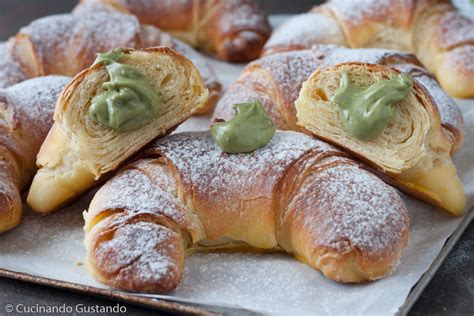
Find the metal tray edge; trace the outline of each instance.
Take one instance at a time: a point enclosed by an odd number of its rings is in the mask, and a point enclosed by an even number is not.
[[[429,283],[434,276],[465,230],[470,224],[474,217],[474,206],[469,209],[469,210],[460,224],[453,233],[446,241],[438,255],[427,270],[421,277],[418,281],[412,288],[405,301],[396,314],[398,316],[403,316],[407,315],[423,291]]]
[[[134,305],[178,314],[197,315],[261,315],[261,313],[241,308],[186,302],[178,302],[161,298],[155,298],[140,296],[130,293],[109,289],[105,289],[64,281],[13,271],[6,269],[0,268],[0,277],[4,277],[65,290],[126,303]],[[404,303],[399,309],[396,315],[403,316],[407,314],[435,274],[462,234],[474,217],[474,207],[471,207],[460,224],[451,236],[446,241],[438,255],[427,270],[412,288]]]

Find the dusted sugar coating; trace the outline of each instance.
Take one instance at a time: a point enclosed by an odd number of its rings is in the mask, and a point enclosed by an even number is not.
[[[448,130],[442,127],[438,110],[432,98],[419,82],[413,81],[393,68],[372,64],[350,62],[328,67],[318,68],[303,85],[300,95],[295,103],[299,125],[313,135],[336,145],[359,158],[381,173],[388,181],[408,193],[424,200],[456,216],[461,216],[465,210],[465,197],[463,187],[451,158],[453,138],[448,137]],[[371,123],[365,116],[371,112],[358,112],[362,107],[352,112],[350,106],[353,101],[367,101],[368,110],[379,110],[377,101],[391,101],[395,101],[389,107],[394,112],[390,121],[383,125],[367,127],[363,124]],[[353,84],[353,96],[341,95],[339,83],[345,72]],[[357,116],[361,116],[367,122],[362,122],[360,131],[377,136],[369,139],[354,134]],[[387,81],[391,83],[389,91],[379,94]],[[334,106],[334,101],[341,103]],[[364,100],[367,95],[370,99]]]
[[[109,200],[99,200],[91,205],[96,209],[103,211],[110,209],[125,209],[129,212],[128,216],[133,217],[139,214],[144,215],[150,215],[158,213],[182,227],[184,227],[189,231],[193,231],[197,229],[193,222],[186,216],[185,205],[171,192],[164,190],[177,187],[173,179],[165,176],[167,172],[160,169],[160,166],[156,166],[157,175],[153,177],[140,172],[135,171],[147,166],[151,161],[145,159],[134,164],[133,168],[125,169],[115,177],[116,181],[112,181],[107,184],[110,191],[109,196]],[[155,183],[161,183],[167,188],[163,188]],[[161,178],[155,181],[156,176]],[[162,174],[157,174],[159,170]]]
[[[398,201],[396,192],[392,190],[387,190],[382,182],[374,181],[376,177],[351,166],[336,163],[344,158],[338,158],[330,162],[335,167],[325,169],[306,180],[301,189],[293,196],[281,221],[281,235],[280,240],[291,240],[294,252],[300,255],[301,260],[315,266],[320,266],[323,273],[335,281],[355,280],[359,273],[365,274],[365,278],[372,279],[380,278],[383,270],[388,268],[383,264],[385,258],[393,256],[393,245],[407,237],[408,218],[400,211],[402,204]],[[389,270],[394,270],[400,261],[396,260],[391,263]],[[370,210],[376,204],[380,212],[375,213]],[[361,267],[357,274],[352,270],[353,266]],[[321,184],[310,186],[309,181]],[[334,253],[343,254],[335,257]],[[345,262],[339,265],[334,262]]]
[[[328,0],[327,2],[313,7],[309,12],[295,16],[275,30],[263,49],[262,55],[266,56],[280,52],[310,49],[313,45],[324,44],[336,44],[356,49],[373,47],[411,52],[419,58],[425,67],[434,74],[442,87],[452,96],[462,98],[474,98],[474,71],[469,66],[474,58],[474,24],[473,9],[468,9],[467,0],[456,1],[453,5],[450,1],[440,0]]]
[[[412,79],[419,81],[430,94],[441,115],[441,122],[444,129],[451,141],[451,154],[455,153],[462,142],[464,126],[462,114],[458,105],[443,91],[434,77],[425,69],[414,55],[407,53],[384,49],[371,48],[363,49],[351,49],[334,45],[315,45],[310,49],[279,53],[267,56],[251,63],[246,67],[240,76],[229,88],[218,103],[213,115],[213,119],[221,118],[226,120],[232,118],[233,113],[232,108],[233,104],[240,102],[251,102],[258,99],[262,103],[278,129],[289,130],[300,130],[297,125],[295,103],[301,89],[302,83],[307,80],[318,67],[330,67],[340,63],[351,62],[358,62],[382,65],[395,68],[410,75]],[[458,67],[465,67],[469,67],[469,63],[459,63]]]
[[[318,242],[329,248],[335,248],[343,252],[349,252],[353,246],[371,255],[383,256],[391,244],[402,237],[403,229],[407,222],[402,213],[398,212],[399,204],[390,204],[386,201],[396,200],[396,192],[392,190],[385,190],[385,187],[380,181],[368,186],[363,185],[370,182],[376,177],[368,173],[365,173],[345,165],[339,165],[331,169],[322,172],[315,177],[322,183],[329,184],[321,189],[315,186],[308,186],[292,199],[292,206],[296,210],[301,209],[307,212],[303,217],[305,221],[303,227],[313,233]],[[309,212],[311,209],[310,200],[318,204],[311,207],[321,210],[334,208],[337,216],[323,216],[324,212]],[[385,210],[373,218],[367,217],[373,215],[366,211],[376,204]],[[377,233],[376,226],[381,227],[385,226],[395,233],[391,235]],[[311,217],[315,215],[326,224],[321,225]],[[353,196],[364,197],[359,200],[352,200]],[[314,199],[306,199],[305,195],[312,195]],[[362,225],[363,222],[369,222],[376,225]],[[354,212],[345,212],[349,207]],[[334,196],[333,192],[339,192]],[[351,240],[352,244],[347,241]]]
[[[30,76],[37,76],[49,74],[57,74],[73,76],[85,68],[90,66],[99,52],[105,52],[120,46],[127,47],[139,47],[140,37],[140,25],[137,20],[125,14],[117,13],[110,13],[96,12],[86,16],[69,14],[50,15],[36,20],[25,27],[21,28],[15,40],[14,49],[15,55],[28,70]],[[32,48],[38,62],[37,64],[31,64],[24,54],[23,46],[31,43]],[[85,48],[81,50],[77,49],[78,45]],[[104,30],[114,30],[112,32]]]
[[[269,40],[266,42],[265,47],[264,56],[284,51],[290,50],[289,47],[294,51],[306,48],[306,42],[325,44],[338,44],[343,45],[345,42],[344,35],[336,22],[330,17],[321,14],[319,19],[314,19],[314,13],[305,13],[290,18],[285,21],[282,26],[278,27],[273,33]],[[321,30],[327,30],[327,32],[321,32]]]
[[[155,138],[166,134],[201,108],[207,100],[208,92],[196,67],[186,57],[167,47],[152,47],[142,50],[126,49],[120,63],[134,67],[146,77],[154,91],[159,92],[162,101],[159,115],[153,115],[148,123],[139,128],[126,131],[118,131],[97,123],[89,116],[90,102],[104,91],[108,91],[104,85],[110,78],[106,68],[99,65],[92,66],[75,77],[63,92],[58,100],[54,116],[55,121],[38,155],[37,164],[41,167],[32,182],[27,200],[32,209],[39,212],[51,212],[77,197],[98,182],[101,177],[117,169],[125,160],[133,155]]]
[[[297,129],[296,122],[296,111],[294,107],[294,101],[297,99],[301,85],[312,73],[321,64],[321,60],[312,51],[298,51],[290,53],[278,54],[260,59],[249,64],[242,73],[239,79],[232,84],[217,105],[213,115],[213,119],[220,118],[227,120],[232,118],[233,114],[232,108],[234,103],[245,102],[251,102],[258,100],[263,104],[267,113],[271,116],[272,120],[278,129],[288,130],[289,129]]]
[[[13,85],[26,79],[26,75],[17,60],[13,58],[11,50],[11,41],[7,42],[1,42],[0,45],[0,88],[6,88]]]
[[[395,268],[408,239],[408,217],[403,201],[394,190],[332,146],[301,133],[278,131],[266,146],[247,154],[228,154],[221,151],[209,132],[178,133],[156,141],[142,154],[143,159],[127,166],[98,191],[85,215],[85,241],[89,271],[100,281],[119,289],[160,293],[173,289],[183,276],[185,256],[197,251],[237,250],[284,251],[307,263],[331,279],[342,282],[364,282],[386,276]]]
[[[36,171],[36,156],[41,145],[53,123],[53,116],[56,100],[71,78],[60,76],[45,76],[24,81],[5,89],[0,89],[0,233],[13,228],[20,223],[22,212],[22,204],[21,195],[22,191],[30,182]]]
[[[2,56],[0,63],[0,87],[6,87],[29,78],[54,74],[57,75],[74,76],[92,64],[98,53],[109,51],[117,47],[143,48],[159,46],[171,47],[186,56],[196,65],[210,93],[208,100],[196,113],[200,114],[208,112],[215,104],[221,93],[221,86],[213,71],[203,57],[190,46],[153,26],[140,23],[136,16],[108,8],[108,6],[97,3],[93,5],[80,6],[70,14],[60,14],[47,16],[33,21],[28,25],[20,29],[18,33],[7,42],[0,45]]]
[[[241,240],[257,247],[272,248],[276,246],[274,231],[272,203],[274,190],[287,168],[296,160],[312,149],[327,151],[336,150],[324,143],[315,141],[305,135],[291,132],[281,133],[276,133],[268,145],[248,154],[227,154],[222,151],[207,131],[200,133],[182,133],[157,142],[154,151],[161,153],[175,165],[179,172],[184,187],[194,198],[194,209],[202,224],[206,238],[215,241],[222,237],[222,232],[226,232],[226,236],[232,239]],[[266,232],[262,236],[250,233],[246,236],[245,231],[256,231],[257,229]],[[260,220],[250,222],[247,218],[258,215]],[[215,225],[216,218],[220,218],[219,225]]]
[[[135,15],[141,23],[149,24],[167,32],[196,48],[223,60],[233,62],[247,62],[259,57],[261,49],[270,35],[271,29],[266,14],[260,8],[256,0],[228,0],[224,1],[208,0],[189,0],[171,1],[149,0],[82,0],[74,10],[76,12],[80,11],[97,10],[124,12]]]

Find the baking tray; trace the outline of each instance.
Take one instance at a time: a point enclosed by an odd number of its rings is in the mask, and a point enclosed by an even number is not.
[[[79,293],[121,302],[125,302],[130,304],[149,308],[154,310],[180,314],[199,315],[213,315],[217,314],[236,315],[261,315],[259,312],[234,306],[204,304],[188,299],[156,295],[144,295],[97,287],[84,285],[76,283],[58,280],[0,268],[0,277],[10,278]],[[454,231],[446,241],[438,254],[432,262],[430,266],[411,289],[403,304],[398,310],[397,315],[406,315],[436,272],[463,232],[472,220],[474,214],[472,206],[469,211],[458,225]],[[237,65],[225,65],[216,61],[213,65],[222,82],[227,86],[236,78],[227,74],[234,73],[240,73],[241,66]],[[270,18],[274,23],[278,18],[280,21],[289,16],[274,16]]]
[[[397,315],[405,315],[408,313],[424,290],[436,273],[446,258],[471,222],[474,217],[474,206],[468,212],[458,227],[454,232],[447,240],[440,252],[433,262],[429,268],[423,275],[417,283],[411,290],[404,304],[401,306]]]
[[[250,316],[264,314],[238,307],[219,305],[211,305],[199,303],[184,299],[177,300],[165,296],[140,294],[131,293],[110,289],[106,289],[69,282],[42,277],[29,274],[12,271],[5,269],[0,269],[0,277],[8,278],[55,288],[77,293],[84,294],[105,299],[134,305],[148,308],[159,311],[163,311],[171,313],[191,315],[227,315],[231,316],[235,315]]]

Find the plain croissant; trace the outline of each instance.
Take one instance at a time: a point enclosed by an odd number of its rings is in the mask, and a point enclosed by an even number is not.
[[[363,282],[384,277],[394,269],[407,242],[409,226],[407,212],[403,202],[394,189],[390,187],[332,146],[301,133],[293,132],[277,132],[268,145],[249,154],[225,154],[215,144],[209,132],[190,132],[175,134],[157,141],[142,155],[142,159],[127,166],[97,192],[84,216],[85,220],[85,244],[87,251],[87,266],[92,275],[105,284],[124,290],[159,293],[175,289],[183,274],[185,256],[197,251],[226,249],[235,251],[252,249],[285,251],[320,271],[330,279],[341,282]]]
[[[197,69],[190,60],[173,50],[165,47],[157,47],[140,50],[124,50],[119,63],[133,66],[145,77],[152,90],[161,97],[162,103],[159,112],[151,114],[151,120],[138,128],[127,131],[120,131],[94,121],[88,113],[93,98],[105,90],[104,83],[110,79],[103,64],[96,64],[78,74],[67,86],[59,97],[54,115],[54,123],[38,154],[37,163],[40,168],[34,178],[28,195],[27,202],[33,210],[44,213],[53,211],[69,201],[77,197],[96,184],[107,174],[116,170],[118,166],[155,138],[169,133],[178,125],[188,118],[207,101],[207,90]]]
[[[458,12],[447,0],[378,0],[374,1],[360,0],[330,0],[325,4],[315,7],[309,12],[289,19],[274,32],[264,47],[262,56],[284,51],[306,49],[315,44],[336,44],[353,48],[376,47],[413,52],[429,70],[434,73],[443,88],[452,96],[464,98],[474,97],[474,21]]]
[[[318,45],[309,50],[295,51],[271,55],[251,63],[245,69],[238,80],[230,87],[218,104],[214,113],[214,118],[230,119],[232,115],[232,104],[260,100],[279,129],[304,130],[348,150],[386,175],[390,181],[409,193],[447,210],[456,215],[463,214],[465,201],[463,189],[449,154],[455,152],[461,143],[463,135],[463,120],[460,110],[453,100],[446,95],[430,75],[411,54],[379,49],[349,49],[332,45]],[[324,74],[337,74],[332,68],[344,62],[359,62],[368,63],[361,72],[363,76],[382,78],[385,74],[394,73],[389,67],[397,68],[411,75],[415,80],[416,99],[413,95],[406,106],[410,114],[404,116],[402,125],[396,125],[394,129],[386,131],[389,135],[386,144],[369,142],[359,142],[353,146],[353,139],[341,130],[339,120],[332,107],[325,106],[324,111],[309,101],[319,91],[327,94],[324,98],[331,98],[331,92],[325,90],[324,80],[316,84],[310,80],[302,91],[302,83],[310,77],[313,72],[324,69]],[[415,172],[415,165],[422,166],[420,173]],[[403,134],[408,137],[405,141],[398,144]],[[295,107],[295,102],[300,94],[299,106]],[[331,87],[338,86],[332,77]],[[390,162],[392,158],[398,162],[394,165]],[[400,179],[401,174],[409,178]],[[380,68],[374,64],[385,65]],[[331,110],[330,115],[325,110]],[[408,157],[402,152],[409,153]]]
[[[0,233],[10,229],[18,225],[21,219],[22,209],[21,191],[29,184],[36,171],[36,155],[48,131],[53,123],[53,116],[56,100],[71,78],[60,76],[46,76],[27,80],[6,89],[0,89]]]
[[[75,10],[80,10],[84,7],[90,6],[97,10],[119,11],[133,14],[143,23],[153,25],[169,33],[196,48],[224,60],[234,62],[245,62],[258,58],[262,48],[270,35],[271,29],[266,14],[259,8],[257,0],[185,0],[173,1],[151,0],[82,0]]]
[[[0,50],[3,54],[0,63],[0,87],[6,87],[28,78],[53,74],[69,76],[74,76],[92,64],[97,54],[111,50],[117,47],[144,48],[155,46],[168,46],[181,53],[191,60],[199,70],[209,93],[208,100],[196,114],[208,112],[218,100],[221,92],[221,85],[218,81],[213,71],[201,55],[188,45],[178,40],[150,25],[140,24],[136,17],[126,13],[96,11],[85,8],[71,14],[64,14],[47,16],[34,21],[22,29],[7,43],[0,44]]]

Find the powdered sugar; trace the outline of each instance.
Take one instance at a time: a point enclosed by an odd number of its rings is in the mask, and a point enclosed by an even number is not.
[[[370,0],[358,1],[336,0],[331,0],[328,4],[329,7],[334,8],[334,11],[346,21],[351,24],[358,24],[363,23],[366,18],[378,18],[383,19],[388,10],[394,5],[394,1],[390,0]]]
[[[392,50],[375,48],[353,49],[332,45],[314,45],[312,48],[315,54],[319,56],[325,66],[332,66],[340,63],[349,62],[358,62],[376,64],[383,64],[386,58],[395,57],[400,57],[400,59],[407,58],[414,58],[412,54]]]
[[[231,34],[238,31],[249,30],[265,34],[269,33],[271,30],[266,15],[258,6],[254,1],[231,0],[227,0],[222,2],[222,8],[220,8],[219,23],[220,32],[223,34]],[[219,6],[220,4],[214,4]]]
[[[268,189],[262,190],[271,197],[273,187],[281,177],[286,168],[310,149],[329,150],[331,146],[303,134],[292,132],[278,132],[268,145],[249,154],[226,154],[219,148],[212,138],[209,132],[196,132],[175,134],[169,137],[158,140],[154,146],[160,152],[175,164],[183,178],[184,182],[192,186],[198,194],[211,195],[218,199],[220,195],[232,200],[251,199],[255,193],[252,189],[253,185],[259,184]]]
[[[311,184],[304,186],[303,190],[298,193],[293,203],[296,210],[303,212],[299,216],[304,217],[304,223],[303,230],[307,231],[314,244],[336,250],[340,253],[344,253],[354,249],[360,250],[362,256],[369,256],[373,258],[388,256],[401,251],[403,236],[407,234],[408,226],[407,212],[402,200],[395,191],[373,175],[355,166],[345,163],[323,170],[311,177]],[[343,161],[345,157],[338,160]]]
[[[471,20],[462,15],[458,11],[452,10],[454,11],[449,11],[443,14],[437,26],[439,29],[435,31],[436,36],[439,38],[438,45],[443,49],[447,50],[463,44],[474,44],[474,20]]]
[[[447,53],[448,55],[446,62],[453,66],[457,70],[461,72],[474,73],[474,44],[472,45],[465,45],[455,48]]]
[[[271,248],[275,246],[272,203],[274,190],[289,166],[310,150],[328,150],[332,147],[303,134],[292,132],[278,132],[266,146],[248,154],[227,154],[221,151],[208,132],[197,132],[175,134],[157,141],[153,146],[153,150],[170,160],[178,170],[187,198],[192,197],[193,211],[199,218],[205,235],[206,240],[215,241],[225,236],[257,246],[264,239],[263,246]],[[262,238],[254,238],[255,233],[243,233],[260,229]],[[248,218],[259,218],[258,222],[249,223]]]
[[[384,49],[371,48],[365,49],[351,49],[333,45],[314,45],[311,50],[302,50],[270,55],[251,63],[243,80],[247,80],[252,67],[260,67],[270,74],[272,81],[268,80],[266,76],[260,76],[258,80],[249,80],[248,84],[239,80],[229,89],[217,105],[214,117],[231,118],[233,114],[232,105],[241,97],[243,101],[249,96],[262,102],[278,127],[283,129],[292,128],[282,121],[279,113],[272,114],[278,107],[276,103],[282,99],[286,103],[285,111],[290,120],[295,118],[294,102],[297,98],[303,82],[320,66],[331,66],[346,62],[359,62],[384,65],[396,68],[403,72],[409,73],[421,82],[433,97],[436,104],[440,111],[442,123],[450,126],[456,129],[459,135],[462,134],[463,124],[459,107],[441,88],[438,84],[421,65],[413,54]],[[468,69],[473,63],[465,61],[474,53],[474,45],[468,45],[454,49],[455,55],[465,63],[458,62],[463,68]],[[276,97],[273,89],[274,83],[279,92]],[[246,89],[241,89],[244,84]]]
[[[85,16],[79,16],[79,23],[82,29],[87,30],[83,38],[89,43],[93,43],[94,51],[94,57],[97,52],[107,51],[120,46],[129,47],[137,47],[137,41],[140,30],[140,25],[135,16],[116,12],[97,12],[99,13],[89,14]]]
[[[156,142],[154,148],[175,164],[179,171],[183,181],[193,189],[191,194],[199,200],[211,196],[213,200],[206,202],[210,209],[219,210],[220,214],[213,214],[214,217],[233,216],[232,212],[238,211],[242,201],[251,201],[263,196],[272,200],[275,188],[288,168],[312,149],[318,152],[339,152],[331,146],[303,134],[292,132],[278,132],[268,145],[250,154],[228,155],[219,149],[208,132],[176,134]],[[372,254],[384,251],[397,240],[406,229],[406,210],[396,192],[374,176],[362,170],[345,158],[333,158],[342,164],[309,178],[310,182],[300,194],[298,210],[303,212],[307,211],[306,225],[314,232],[325,229],[324,237],[316,233],[321,243],[331,246],[333,241],[345,237],[349,238],[356,247]],[[238,221],[247,221],[237,217],[233,225],[239,225]],[[314,221],[317,211],[323,218]]]
[[[217,118],[227,120],[232,119],[235,114],[232,106],[235,104],[247,102],[252,102],[256,100],[260,101],[263,106],[272,119],[273,123],[280,129],[288,129],[287,125],[281,115],[277,106],[275,106],[271,98],[271,93],[267,92],[274,90],[274,84],[268,80],[262,80],[261,72],[249,71],[242,77],[231,85],[229,89],[219,101],[214,112],[213,118],[210,120],[213,121]]]
[[[28,129],[34,132],[34,136],[43,139],[51,126],[53,122],[53,115],[56,102],[62,90],[70,80],[70,78],[61,76],[45,76],[26,80],[11,87],[6,90],[9,98],[9,102],[16,110],[20,120]]]
[[[8,198],[11,199],[15,198],[15,195],[19,196],[15,175],[13,173],[13,169],[9,162],[0,156],[0,202],[4,202],[2,199],[2,195],[4,195]],[[5,216],[1,213],[11,210],[7,209],[0,209],[0,216]],[[2,207],[7,204],[0,203]]]
[[[200,220],[205,232],[217,231],[218,235],[204,236],[208,238],[233,237],[232,230],[239,226],[251,236],[255,234],[252,229],[261,229],[259,235],[275,234],[274,227],[275,210],[273,202],[262,208],[261,204],[280,198],[275,196],[276,189],[290,167],[301,159],[312,158],[304,161],[308,166],[327,162],[331,166],[308,174],[288,207],[297,219],[284,225],[294,225],[299,231],[303,231],[311,242],[308,246],[332,248],[341,255],[352,248],[361,252],[360,257],[372,260],[397,258],[404,246],[408,227],[406,210],[401,199],[394,190],[347,158],[337,156],[341,153],[333,147],[306,135],[294,132],[278,132],[268,145],[252,153],[230,155],[222,152],[214,142],[209,132],[189,132],[172,135],[156,141],[147,152],[153,156],[159,154],[172,163],[177,169],[184,188],[185,200],[193,201],[189,205]],[[165,215],[181,225],[187,220],[183,218],[183,204],[166,190],[173,191],[174,183],[164,190],[152,179],[164,170],[149,168],[155,158],[140,160],[128,167],[101,189],[92,203],[93,209],[126,210],[118,216],[111,215],[111,220],[106,227],[114,227],[114,237],[103,241],[94,252],[98,267],[123,282],[129,282],[130,274],[144,282],[160,282],[179,267],[169,253],[175,245],[170,231],[146,219],[145,214],[158,214]],[[266,230],[264,214],[247,216],[245,212],[265,212],[265,208],[269,210],[270,231]],[[335,157],[319,160],[320,152],[330,156],[332,151]],[[259,201],[259,208],[251,203],[255,200]],[[248,223],[257,218],[257,223]],[[210,218],[205,214],[211,212]]]
[[[261,65],[266,71],[270,73],[273,79],[279,88],[284,98],[292,103],[297,99],[302,83],[321,65],[321,61],[311,52],[307,51],[296,51],[292,53],[271,55],[256,61],[255,63]]]
[[[53,56],[52,52],[57,51],[67,55],[67,50],[70,45],[70,32],[72,32],[77,25],[77,19],[69,14],[61,14],[59,15],[53,15],[41,18],[34,21],[29,25],[20,29],[20,33],[28,35],[31,40],[37,54],[40,60],[46,63],[52,63],[57,62],[58,56]]]
[[[305,13],[289,19],[272,33],[272,35],[265,45],[265,49],[270,49],[274,48],[278,49],[279,46],[287,46],[294,45],[298,47],[298,49],[305,48],[309,48],[314,44],[331,44],[344,43],[344,39],[338,25],[335,20],[321,14],[315,13]]]
[[[118,228],[114,233],[114,238],[100,243],[95,251],[96,255],[95,259],[97,264],[103,272],[114,275],[115,280],[126,284],[130,287],[136,286],[137,283],[143,286],[148,284],[163,285],[169,277],[173,278],[177,268],[177,262],[170,255],[170,251],[173,252],[175,245],[173,242],[174,232],[168,229],[161,227],[154,223],[144,222],[135,222]]]
[[[79,71],[91,64],[98,52],[107,51],[120,46],[129,47],[136,47],[140,30],[138,20],[133,16],[115,12],[99,12],[88,14],[84,16],[80,14],[75,15],[69,14],[51,15],[34,21],[28,26],[21,29],[20,33],[27,34],[31,39],[34,49],[40,60],[40,65],[44,74],[56,73],[70,75],[74,75]]]
[[[21,81],[25,79],[25,75],[22,70],[20,65],[13,59],[11,52],[10,42],[2,42],[0,45],[0,57],[1,55],[0,64],[0,88],[5,88]]]
[[[140,162],[130,167],[130,169],[125,169],[112,180],[107,183],[103,188],[105,192],[100,194],[108,196],[95,202],[94,207],[95,211],[99,212],[103,210],[118,209],[126,211],[127,215],[122,216],[121,220],[132,217],[138,214],[150,214],[161,215],[173,221],[178,225],[189,227],[190,223],[185,215],[184,206],[176,197],[162,188],[149,176],[140,169]]]
[[[452,98],[447,95],[440,87],[438,83],[434,78],[427,74],[421,75],[414,77],[426,88],[433,98],[439,110],[442,124],[446,126],[450,126],[455,129],[459,132],[463,132],[463,119],[461,111],[459,107]]]

